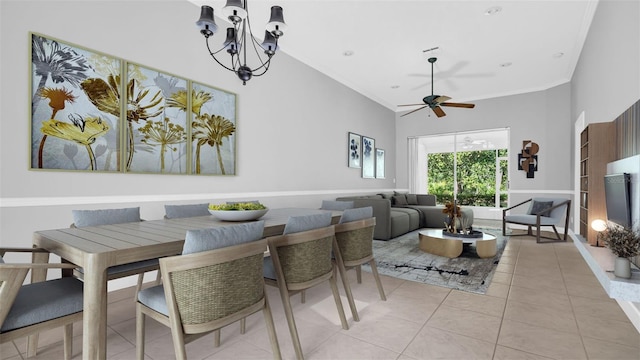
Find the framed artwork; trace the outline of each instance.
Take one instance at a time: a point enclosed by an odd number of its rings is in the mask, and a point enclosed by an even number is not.
[[[235,175],[236,167],[236,154],[235,150],[236,140],[236,94],[193,82],[191,93],[192,100],[191,137],[193,160],[193,174],[223,175]]]
[[[377,148],[375,150],[376,154],[376,158],[375,165],[376,176],[374,176],[378,179],[384,179],[385,177],[385,150]]]
[[[32,99],[30,126],[30,169],[168,174],[236,175],[236,94],[198,83],[138,64],[70,44],[31,32],[31,58],[30,95]]]
[[[129,102],[129,108],[126,113],[126,133],[125,170],[131,172],[166,174],[187,174],[187,80],[136,64],[128,63],[127,68],[126,89]]]
[[[355,133],[349,132],[348,135],[348,144],[347,148],[348,156],[348,166],[351,168],[361,168],[362,166],[361,160],[362,156],[361,143],[361,136]]]
[[[375,178],[375,140],[366,136],[362,136],[362,178]]]
[[[30,122],[31,136],[30,160],[32,169],[54,169],[72,171],[89,171],[116,172],[121,170],[120,155],[120,120],[123,99],[119,97],[122,77],[122,61],[114,57],[88,50],[37,34],[31,33],[31,72],[30,76],[31,116]]]

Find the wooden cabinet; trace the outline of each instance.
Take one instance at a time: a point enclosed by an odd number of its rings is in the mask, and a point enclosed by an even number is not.
[[[596,123],[588,125],[581,134],[580,163],[580,194],[579,198],[580,206],[580,234],[592,245],[596,245],[597,237],[597,232],[591,229],[590,225],[593,220],[598,219],[606,220],[606,207],[604,191],[604,176],[606,173],[606,165],[613,160],[614,147],[615,141],[615,130],[612,122],[608,123]]]

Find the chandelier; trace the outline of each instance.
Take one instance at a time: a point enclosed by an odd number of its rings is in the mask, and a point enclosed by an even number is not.
[[[222,9],[223,13],[234,26],[227,28],[226,39],[221,48],[215,51],[211,50],[209,38],[219,29],[214,20],[214,11],[211,6],[202,5],[200,18],[196,23],[201,33],[205,38],[207,48],[212,58],[220,65],[226,69],[233,72],[243,81],[243,85],[254,76],[261,76],[267,72],[272,58],[278,48],[278,40],[286,26],[283,17],[283,9],[279,6],[272,6],[270,20],[266,27],[262,44],[255,38],[252,32],[248,9],[246,0],[243,7],[242,0],[227,0],[226,4]],[[247,65],[247,54],[248,48],[253,48],[259,63],[256,67],[252,68]],[[230,66],[225,65],[215,56],[224,50],[231,56]],[[260,52],[266,54],[261,56]]]

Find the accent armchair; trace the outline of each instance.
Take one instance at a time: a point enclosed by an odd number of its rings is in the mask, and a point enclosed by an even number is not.
[[[528,230],[526,234],[511,234],[511,236],[526,235],[532,235],[532,227],[536,227],[536,239],[537,243],[559,242],[564,241],[566,242],[568,233],[571,204],[571,200],[562,198],[532,198],[503,210],[503,235],[506,235],[506,224],[509,223],[527,226]],[[522,206],[529,203],[529,208],[525,214],[506,215],[508,211]],[[541,226],[551,226],[556,236],[555,238],[543,236],[541,234]],[[564,225],[564,236],[562,239],[555,226],[560,224],[563,219],[565,220]],[[541,241],[541,239],[547,239],[551,241]]]

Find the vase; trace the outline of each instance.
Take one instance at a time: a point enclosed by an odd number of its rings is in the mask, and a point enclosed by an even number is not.
[[[631,271],[630,262],[628,258],[620,257],[616,257],[614,267],[614,275],[617,277],[623,278],[627,279],[631,277]]]

